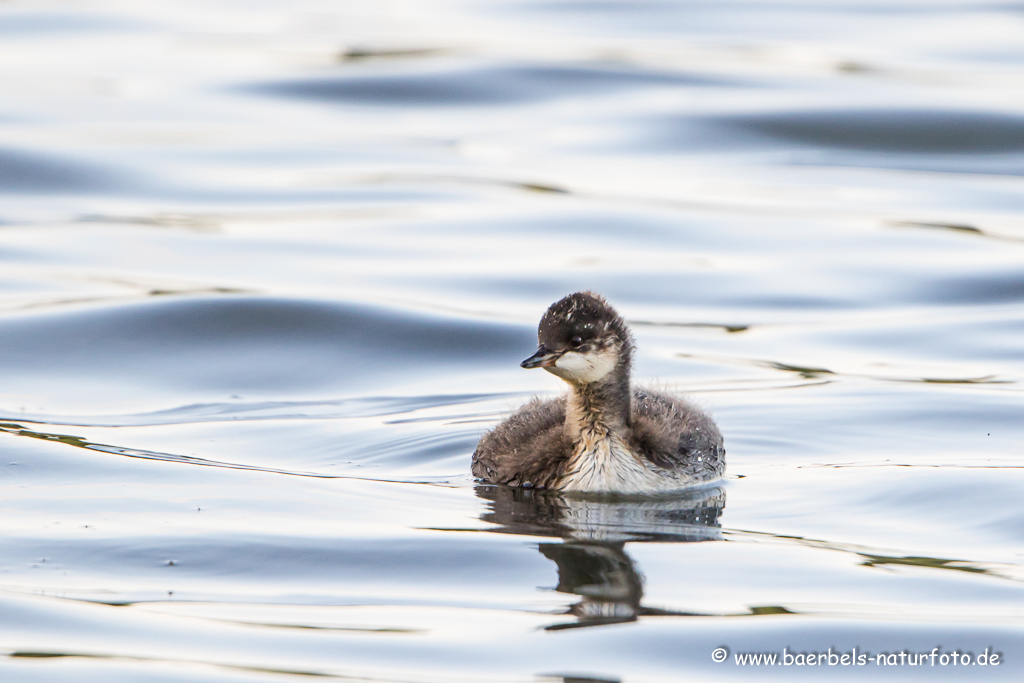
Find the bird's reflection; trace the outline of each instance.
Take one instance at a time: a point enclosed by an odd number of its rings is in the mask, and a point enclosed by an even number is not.
[[[547,627],[553,629],[633,621],[639,614],[643,589],[643,579],[632,560],[624,551],[622,543],[608,543],[569,541],[564,543],[548,543],[539,545],[540,552],[558,565],[558,583],[555,589],[559,592],[581,596],[582,600],[572,605],[567,612],[578,621]]]
[[[550,491],[499,486],[478,486],[477,494],[489,502],[488,510],[481,516],[483,520],[497,525],[495,532],[534,536],[549,536],[564,539],[559,543],[540,543],[539,551],[558,566],[557,591],[582,598],[565,612],[576,620],[546,627],[551,630],[634,621],[640,616],[684,614],[642,606],[644,578],[625,548],[626,542],[696,542],[722,539],[718,520],[725,506],[725,491],[720,487],[708,487],[684,491],[670,496],[648,497],[623,497],[566,495]]]

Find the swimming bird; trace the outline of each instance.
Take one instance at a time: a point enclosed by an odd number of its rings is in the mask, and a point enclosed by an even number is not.
[[[521,363],[522,368],[543,368],[570,384],[568,394],[553,400],[534,399],[482,437],[473,456],[472,473],[484,482],[567,491],[637,493],[668,491],[722,477],[726,465],[722,436],[712,418],[693,405],[671,394],[631,386],[631,363],[635,344],[627,325],[605,299],[594,292],[574,292],[551,305],[538,324],[538,351]]]

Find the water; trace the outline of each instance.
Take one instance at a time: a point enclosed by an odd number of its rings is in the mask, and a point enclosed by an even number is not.
[[[1024,12],[1017,3],[979,2],[425,2],[87,2],[71,4],[12,1],[0,6],[0,677],[5,681],[286,681],[318,676],[367,681],[674,681],[686,678],[845,678],[1019,680],[1024,667],[1022,452],[1024,293]],[[728,447],[729,479],[676,497],[594,500],[475,486],[467,471],[478,435],[531,395],[561,391],[558,379],[517,365],[534,350],[536,322],[549,303],[582,287],[603,292],[629,320],[639,343],[636,377],[689,395],[716,415]],[[734,654],[849,652],[1000,652],[999,665],[739,666]]]

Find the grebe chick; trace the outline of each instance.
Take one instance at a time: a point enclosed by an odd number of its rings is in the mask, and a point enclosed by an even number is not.
[[[539,347],[536,353],[521,363],[522,368],[543,368],[570,384],[568,395],[546,402],[535,398],[481,438],[473,457],[472,473],[485,482],[565,491],[643,493],[672,490],[722,477],[726,465],[722,436],[712,419],[696,407],[675,396],[629,385],[634,341],[624,321],[602,297],[589,291],[571,294],[552,305],[542,317],[538,331]]]

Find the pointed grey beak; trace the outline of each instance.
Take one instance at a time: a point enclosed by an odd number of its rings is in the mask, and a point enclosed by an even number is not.
[[[532,356],[522,361],[521,366],[523,368],[529,369],[541,367],[549,367],[554,365],[562,354],[558,352],[551,351],[542,344]]]

